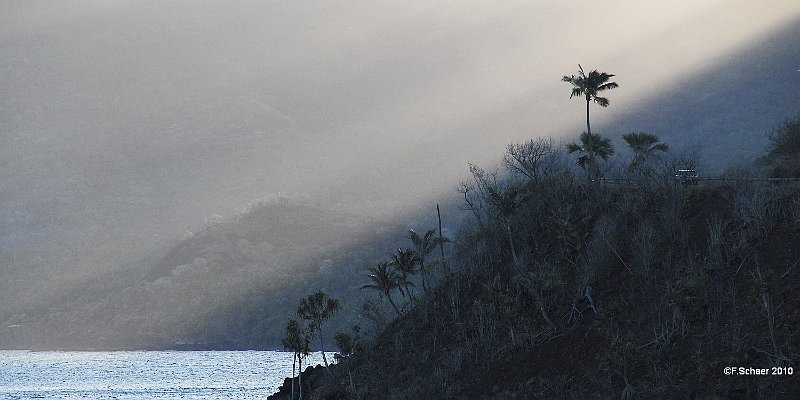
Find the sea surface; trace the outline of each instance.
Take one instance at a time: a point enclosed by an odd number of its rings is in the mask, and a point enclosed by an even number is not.
[[[264,399],[275,391],[292,372],[292,353],[272,351],[131,351],[109,352],[60,352],[0,351],[0,399],[209,399]],[[322,363],[321,353],[317,352],[304,361],[304,366]],[[327,358],[333,360],[332,353]]]

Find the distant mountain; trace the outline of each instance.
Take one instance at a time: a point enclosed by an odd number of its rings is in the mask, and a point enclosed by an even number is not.
[[[140,273],[141,278],[131,279],[126,283],[93,284],[67,298],[59,305],[37,313],[17,313],[1,323],[0,348],[278,348],[285,319],[293,314],[299,298],[315,290],[322,289],[343,302],[340,324],[349,326],[369,294],[360,292],[357,283],[366,280],[366,268],[384,256],[403,236],[403,228],[387,222],[284,202],[259,205],[229,222],[214,223],[185,239],[170,250],[157,262]]]
[[[244,216],[238,217],[235,221],[215,224],[193,235],[168,252],[144,278],[150,280],[170,275],[177,266],[190,264],[201,257],[210,265],[216,266],[225,271],[246,265],[283,265],[299,258],[322,257],[343,248],[358,248],[366,246],[388,233],[389,229],[386,223],[356,215],[293,205],[271,205],[255,209]]]
[[[779,121],[800,111],[800,44],[800,18],[723,57],[713,60],[710,66],[696,73],[678,76],[672,83],[636,104],[623,115],[615,117],[600,125],[598,131],[612,136],[621,148],[625,147],[620,135],[633,131],[647,131],[657,134],[676,149],[696,148],[702,157],[702,165],[717,170],[735,162],[748,161],[764,152],[768,144],[768,134]]]

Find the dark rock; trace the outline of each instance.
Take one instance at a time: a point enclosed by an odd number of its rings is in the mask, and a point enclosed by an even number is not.
[[[308,366],[302,373],[301,371],[304,398],[307,398],[314,390],[318,388],[322,380],[325,368],[319,364],[315,366]],[[269,396],[266,400],[291,400],[292,386],[292,379],[288,377],[284,379],[284,383],[279,387],[277,392]],[[299,378],[294,378],[295,392],[295,398],[299,398]]]

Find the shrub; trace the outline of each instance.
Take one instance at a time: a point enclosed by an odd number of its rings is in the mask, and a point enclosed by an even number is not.
[[[772,148],[769,155],[773,156],[784,155],[784,156],[800,154],[800,112],[792,118],[787,118],[780,124],[769,134],[769,138],[772,143]]]

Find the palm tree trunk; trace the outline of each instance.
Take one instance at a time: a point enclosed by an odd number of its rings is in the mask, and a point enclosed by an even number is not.
[[[399,283],[397,287],[401,295],[405,300],[406,296],[406,292],[405,289],[408,288],[404,286],[403,283],[404,282],[406,282],[406,278],[407,277],[403,276],[403,282],[401,282]]]
[[[589,166],[590,174],[590,178],[591,180],[598,179],[601,177],[599,165],[594,154],[592,154],[591,159]]]
[[[398,316],[400,316],[400,312],[392,298],[390,293],[387,293],[386,295],[390,303],[396,312]]]
[[[420,261],[420,271],[422,280],[422,284],[424,292],[427,293],[428,289],[426,285],[426,273],[424,265],[424,261],[422,258]]]
[[[437,202],[436,207],[436,216],[439,217],[439,250],[442,254],[441,253],[442,258],[442,262],[444,262],[444,239],[442,239],[442,214],[439,210],[439,205]],[[447,264],[445,264],[445,269],[447,269]]]
[[[410,286],[410,283],[407,278],[408,274],[403,274],[403,279],[405,292],[407,293],[409,301],[414,301],[415,297],[412,291],[409,286]]]
[[[590,137],[591,137],[590,121],[589,114],[590,99],[587,98],[586,103],[586,110],[587,118],[586,116],[587,126],[587,132]]]
[[[349,359],[348,361],[348,372],[350,387],[350,392],[351,394],[355,394],[355,388],[351,370],[349,364]]]
[[[328,368],[328,364],[324,350],[322,333],[321,332],[321,326],[320,329],[319,328],[318,333],[320,341],[320,348],[322,355],[323,359],[326,369]]]
[[[303,374],[302,367],[302,358],[304,357],[298,357],[299,359],[299,372],[298,376],[299,384],[299,400],[302,400],[303,398],[302,378],[302,372]]]
[[[294,400],[295,398],[294,392],[295,386],[295,370],[297,359],[297,355],[296,351],[293,355],[293,367],[291,383],[292,387],[291,388],[291,399]]]
[[[514,244],[512,231],[511,228],[510,221],[506,221],[506,229],[508,234],[508,238],[512,255],[512,259],[515,268],[518,272],[522,270],[522,264]]]

